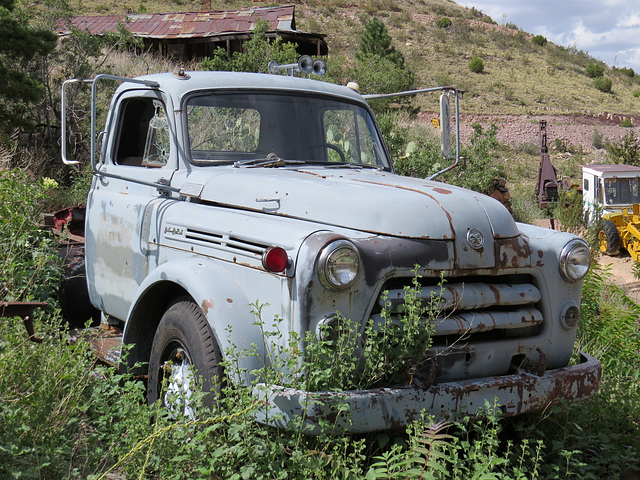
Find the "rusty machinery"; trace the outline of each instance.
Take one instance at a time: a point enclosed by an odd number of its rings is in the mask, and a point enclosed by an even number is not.
[[[546,211],[550,216],[551,228],[555,228],[554,219],[551,215],[550,208],[552,204],[558,200],[560,191],[569,189],[571,185],[565,180],[559,180],[557,174],[556,170],[552,163],[548,153],[546,125],[546,120],[540,120],[540,144],[541,158],[535,194],[540,209]]]

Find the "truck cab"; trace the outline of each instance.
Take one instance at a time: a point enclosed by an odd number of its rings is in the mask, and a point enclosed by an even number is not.
[[[640,167],[629,165],[619,164],[617,165],[592,165],[583,167],[583,200],[586,213],[592,216],[596,206],[602,209],[602,213],[610,213],[620,211],[625,208],[631,209],[633,204],[640,204]]]
[[[589,268],[589,249],[583,240],[571,234],[516,223],[503,205],[486,196],[432,180],[397,176],[373,114],[365,99],[352,89],[311,79],[262,74],[184,71],[119,80],[99,143],[95,119],[97,85],[102,78],[66,81],[63,91],[75,82],[92,85],[92,151],[93,180],[87,201],[85,229],[87,284],[92,304],[102,312],[105,320],[122,329],[122,343],[130,346],[125,361],[131,367],[142,361],[149,380],[149,400],[168,400],[162,386],[166,375],[171,388],[188,388],[196,373],[202,377],[200,388],[214,392],[226,373],[220,364],[229,352],[264,348],[263,332],[256,322],[280,319],[281,341],[339,327],[341,319],[348,319],[361,336],[369,322],[380,320],[388,299],[393,299],[385,318],[392,320],[402,312],[402,292],[419,276],[419,296],[426,302],[441,283],[447,306],[435,323],[431,353],[433,371],[427,383],[407,381],[366,390],[310,392],[281,385],[266,385],[249,373],[259,367],[265,352],[243,358],[239,374],[226,380],[258,388],[266,406],[257,420],[284,428],[294,419],[303,419],[310,432],[316,431],[324,418],[336,419],[330,402],[338,397],[347,405],[343,428],[352,433],[394,429],[420,417],[422,411],[441,417],[472,412],[497,398],[504,415],[515,415],[565,400],[576,401],[595,395],[600,379],[600,363],[585,354],[570,365],[579,318],[582,281]]]

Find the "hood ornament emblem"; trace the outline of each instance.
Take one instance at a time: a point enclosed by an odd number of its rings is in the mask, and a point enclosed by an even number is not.
[[[478,229],[474,228],[470,228],[467,233],[467,240],[469,244],[473,249],[478,250],[482,248],[484,244],[484,239],[482,233]]]

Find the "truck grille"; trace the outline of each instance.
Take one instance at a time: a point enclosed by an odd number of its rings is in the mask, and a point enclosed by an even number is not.
[[[531,336],[537,334],[543,323],[543,313],[536,307],[541,298],[540,290],[533,284],[531,277],[526,275],[510,275],[508,276],[451,278],[442,284],[422,284],[418,296],[424,305],[431,305],[437,314],[435,324],[434,345],[445,345],[457,341],[463,335],[466,342],[474,341]],[[399,314],[405,298],[405,279],[392,279],[386,286],[378,300],[378,306],[381,310],[385,305],[392,317]]]

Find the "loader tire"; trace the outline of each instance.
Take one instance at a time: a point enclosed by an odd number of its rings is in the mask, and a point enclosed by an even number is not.
[[[601,252],[608,255],[618,255],[621,248],[621,240],[620,235],[614,222],[610,220],[604,220],[602,227],[598,234],[598,241]]]

